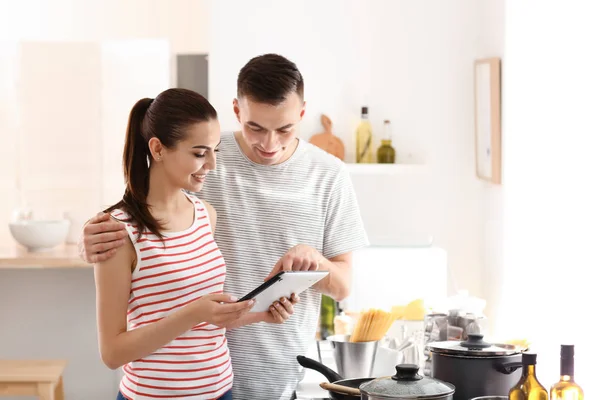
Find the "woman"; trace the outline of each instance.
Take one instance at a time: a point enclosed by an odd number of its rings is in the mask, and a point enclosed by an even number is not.
[[[113,369],[123,366],[124,376],[120,384],[119,399],[230,399],[233,375],[224,329],[261,321],[270,322],[282,320],[276,308],[270,313],[248,313],[253,305],[252,301],[241,302],[222,291],[227,267],[213,237],[217,216],[211,205],[185,193],[201,191],[205,175],[215,167],[220,135],[216,111],[204,97],[192,91],[181,89],[168,89],[154,99],[145,98],[137,102],[130,113],[123,159],[126,190],[122,200],[107,210],[113,218],[125,224],[130,241],[117,250],[115,256],[94,266],[97,295],[97,313],[100,354],[105,364]]]

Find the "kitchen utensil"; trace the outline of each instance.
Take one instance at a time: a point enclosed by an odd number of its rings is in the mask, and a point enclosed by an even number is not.
[[[343,376],[347,378],[362,378],[372,376],[373,367],[379,345],[379,341],[363,342],[350,342],[350,335],[334,335],[327,338],[333,350],[333,356],[336,363],[337,371]]]
[[[302,356],[297,356],[297,360],[300,365],[306,368],[314,370],[322,374],[331,383],[352,388],[358,389],[360,385],[373,379],[374,378],[368,377],[349,379],[345,379],[340,375],[326,366],[312,359]],[[360,395],[356,395],[342,394],[335,391],[329,391],[330,398],[334,400],[356,400],[361,398]]]
[[[424,335],[426,344],[431,342],[446,341],[448,332],[448,315],[443,313],[436,313],[434,314],[429,314],[425,316],[425,324]]]
[[[314,145],[322,149],[340,159],[344,161],[345,151],[344,145],[340,138],[339,138],[332,133],[332,123],[329,117],[323,114],[321,117],[321,122],[325,131],[314,135],[310,138],[309,142]]]
[[[449,321],[457,319],[455,312],[448,315],[444,313],[433,313],[425,316],[424,323],[424,346],[423,350],[424,360],[424,367],[422,371],[425,376],[431,376],[431,360],[432,356],[431,352],[427,347],[428,343],[444,341],[448,340],[448,333]],[[463,335],[461,331],[459,335]]]
[[[420,357],[420,351],[413,337],[409,337],[402,341],[394,338],[385,337],[380,343],[377,352],[372,372],[372,376],[384,376],[389,374],[389,371],[393,371],[396,365],[401,364],[412,364],[419,365]]]
[[[513,345],[501,344],[490,344],[483,341],[483,334],[470,334],[467,340],[461,342],[455,341],[435,342],[427,344],[427,348],[432,352],[431,377],[453,384],[456,388],[454,400],[469,400],[478,396],[494,396],[507,394],[518,381],[521,375],[517,371],[521,366],[522,353],[525,349]]]
[[[361,400],[418,399],[427,399],[452,400],[455,389],[454,385],[432,378],[424,377],[418,374],[419,367],[417,365],[405,364],[396,365],[396,375],[389,377],[379,378],[360,384]]]
[[[325,382],[320,384],[320,387],[326,390],[335,392],[337,393],[351,395],[356,396],[360,396],[360,391],[359,389],[348,386],[335,384],[327,382]]]

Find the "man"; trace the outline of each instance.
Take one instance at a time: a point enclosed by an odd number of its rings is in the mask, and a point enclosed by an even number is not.
[[[368,244],[351,181],[343,162],[297,137],[296,129],[305,112],[303,77],[295,64],[280,55],[268,54],[252,58],[238,74],[237,98],[233,100],[233,107],[242,131],[222,134],[216,171],[207,177],[200,195],[215,207],[218,218],[215,235],[228,266],[225,292],[241,297],[280,270],[327,270],[329,275],[315,286],[302,294],[291,318],[283,324],[254,324],[227,332],[234,370],[233,399],[244,400],[254,399],[285,400],[293,398],[296,385],[302,378],[302,370],[296,360],[296,355],[304,355],[315,336],[322,292],[339,301],[348,296],[351,284],[352,252]],[[92,262],[110,257],[125,235],[108,230],[114,229],[106,217],[98,216],[84,229],[83,259]]]

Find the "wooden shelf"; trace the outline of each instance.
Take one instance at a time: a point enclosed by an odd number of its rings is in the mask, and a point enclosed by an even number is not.
[[[79,258],[77,245],[67,245],[59,246],[51,250],[43,252],[29,252],[24,247],[14,244],[0,248],[0,269],[17,268],[32,268],[36,269],[47,268],[90,268],[91,266]]]
[[[346,163],[346,166],[350,174],[357,175],[387,175],[408,174],[423,173],[428,170],[428,165],[424,164],[366,164]]]

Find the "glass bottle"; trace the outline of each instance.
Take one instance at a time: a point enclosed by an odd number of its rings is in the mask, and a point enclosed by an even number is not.
[[[560,379],[551,387],[550,396],[550,400],[583,400],[584,396],[582,388],[574,381],[574,345],[561,345],[560,375]]]
[[[325,339],[329,336],[334,335],[335,326],[334,323],[335,317],[337,313],[337,308],[336,301],[332,298],[326,295],[322,295],[321,303],[320,320],[320,335],[322,339]]]
[[[356,148],[356,163],[373,163],[373,140],[372,127],[368,117],[368,107],[362,107],[361,112],[361,120],[356,130],[355,136]]]
[[[381,144],[377,151],[377,162],[384,164],[395,164],[395,150],[392,146],[392,139],[391,124],[389,120],[384,120],[383,135]]]
[[[523,353],[522,358],[522,376],[516,385],[509,391],[509,400],[549,400],[548,392],[540,383],[536,375],[536,368],[537,354],[533,353]]]

